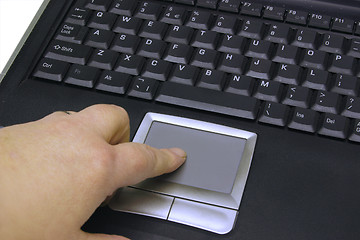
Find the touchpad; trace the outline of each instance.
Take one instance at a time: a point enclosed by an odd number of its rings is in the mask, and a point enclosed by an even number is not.
[[[178,147],[184,149],[187,153],[187,159],[181,167],[172,173],[147,180],[136,185],[120,189],[109,205],[112,209],[155,217],[192,226],[221,234],[228,233],[233,227],[235,223],[255,147],[257,135],[254,133],[217,124],[185,118],[148,112],[141,123],[134,137],[133,142],[144,143],[157,148],[167,148]]]
[[[235,180],[240,161],[245,147],[246,139],[226,135],[172,124],[155,121],[151,125],[144,143],[157,148],[165,148],[178,147],[184,149],[187,153],[187,159],[184,165],[173,173],[160,177],[160,179],[179,184],[225,193],[231,193]]]

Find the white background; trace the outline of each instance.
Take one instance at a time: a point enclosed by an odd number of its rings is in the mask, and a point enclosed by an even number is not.
[[[6,64],[26,30],[36,13],[40,6],[41,6],[42,0],[0,0],[0,71],[1,73]]]

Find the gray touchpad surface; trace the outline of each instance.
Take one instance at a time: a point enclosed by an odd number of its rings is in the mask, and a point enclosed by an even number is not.
[[[225,193],[230,193],[232,190],[241,159],[243,155],[246,139],[206,131],[160,122],[154,121],[151,125],[147,136],[144,143],[157,148],[164,148],[179,147],[183,149],[187,152],[187,159],[184,165],[174,172],[158,178],[159,179],[179,184]]]

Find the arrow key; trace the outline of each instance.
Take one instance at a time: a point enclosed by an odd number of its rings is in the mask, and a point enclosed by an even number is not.
[[[155,80],[150,78],[142,77],[135,77],[132,85],[128,94],[130,96],[141,98],[149,100],[152,100],[154,96],[157,89],[159,83]]]

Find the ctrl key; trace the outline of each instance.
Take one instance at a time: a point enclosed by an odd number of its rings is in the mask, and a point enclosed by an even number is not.
[[[67,71],[69,67],[69,63],[64,62],[56,60],[45,58],[43,58],[38,64],[38,65],[35,70],[33,76],[54,81],[61,82],[65,76]]]

